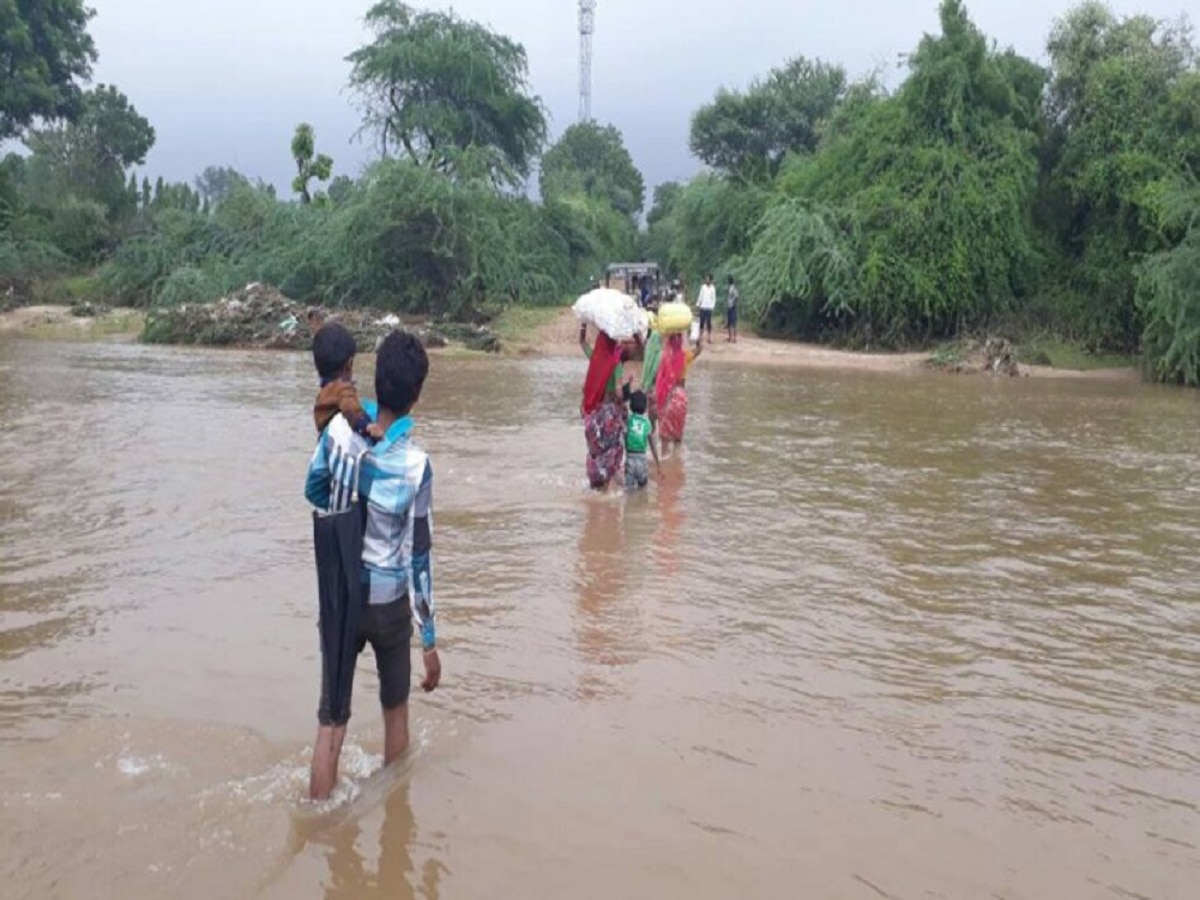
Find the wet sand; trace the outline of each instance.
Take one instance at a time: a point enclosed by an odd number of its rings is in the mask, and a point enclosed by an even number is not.
[[[713,341],[710,345],[706,337],[702,358],[706,363],[766,366],[799,370],[855,371],[904,375],[927,371],[933,354],[927,352],[877,353],[840,350],[808,343],[761,338],[744,330],[740,332],[736,343],[728,343],[726,333],[714,325]],[[578,321],[568,308],[538,332],[529,343],[529,352],[551,356],[572,356],[578,354]],[[1083,371],[1040,366],[1020,365],[1021,374],[1036,378],[1066,378],[1110,381],[1115,380],[1137,381],[1140,377],[1135,368],[1098,369]]]
[[[71,315],[70,307],[58,305],[34,305],[14,309],[0,314],[0,334],[14,334],[58,340],[85,340],[118,339],[133,340],[140,336],[145,317],[141,311],[122,308],[94,317],[83,317]]]
[[[922,372],[928,369],[932,354],[927,352],[879,353],[840,350],[824,346],[792,341],[765,339],[743,330],[736,343],[728,342],[722,330],[709,345],[706,339],[703,353],[706,364],[770,366],[787,369],[873,372],[900,375]],[[58,339],[135,338],[140,332],[143,319],[139,311],[118,310],[102,318],[78,318],[71,315],[68,307],[43,305],[19,308],[0,314],[0,333],[17,333]],[[517,356],[571,357],[578,354],[578,321],[569,309],[565,309],[553,320],[517,342],[514,351]],[[1136,381],[1141,377],[1133,367],[1079,370],[1022,364],[1020,368],[1022,376],[1044,379],[1085,379],[1097,381]]]

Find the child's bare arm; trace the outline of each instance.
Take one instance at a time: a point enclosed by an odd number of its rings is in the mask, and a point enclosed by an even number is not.
[[[377,440],[383,437],[383,432],[376,423],[373,423],[361,405],[356,387],[353,383],[346,383],[339,393],[339,410],[356,433],[367,435]]]

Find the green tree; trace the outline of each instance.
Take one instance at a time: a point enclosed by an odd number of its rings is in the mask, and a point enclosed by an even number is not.
[[[671,181],[656,185],[653,194],[653,201],[646,218],[646,229],[642,242],[642,256],[657,262],[669,271],[675,271],[677,267],[672,255],[672,250],[677,234],[676,220],[673,215],[674,210],[683,191],[683,185],[677,182]]]
[[[770,195],[765,188],[712,173],[704,173],[690,180],[680,192],[667,219],[673,235],[667,264],[677,274],[684,276],[690,284],[697,285],[705,273],[736,267],[737,261],[750,250],[754,227],[762,215]]]
[[[624,144],[620,131],[611,125],[602,126],[590,122],[571,125],[542,158],[539,185],[543,198],[559,197],[576,193],[604,201],[622,214],[634,219],[643,208],[645,197],[644,181]]]
[[[712,102],[695,113],[691,123],[690,144],[692,153],[713,168],[724,173],[757,180],[775,177],[787,153],[812,153],[818,145],[821,126],[844,96],[847,89],[847,76],[842,67],[798,57],[770,73],[765,80],[754,82],[746,92],[721,90]]]
[[[302,122],[297,128],[291,144],[291,152],[297,166],[297,174],[292,183],[293,191],[300,195],[302,204],[309,204],[313,199],[309,189],[311,181],[325,182],[331,177],[333,161],[327,154],[315,155],[314,133],[311,125]]]
[[[343,204],[351,198],[355,187],[355,182],[350,177],[343,175],[339,175],[331,181],[327,192],[330,202],[335,205]]]
[[[1100,3],[1087,2],[1057,22],[1047,43],[1053,71],[1047,97],[1047,131],[1042,155],[1045,221],[1064,260],[1061,293],[1071,301],[1065,312],[1078,334],[1097,346],[1135,350],[1144,324],[1136,300],[1138,259],[1168,248],[1163,236],[1149,225],[1156,215],[1150,205],[1152,185],[1194,175],[1200,149],[1194,124],[1200,111],[1200,95],[1195,92],[1196,58],[1187,27],[1138,16],[1120,19]]]
[[[743,264],[748,311],[771,315],[776,325],[815,335],[833,327],[864,342],[891,344],[953,334],[1011,313],[1037,282],[1042,260],[1033,220],[1037,183],[1037,125],[1041,84],[1033,63],[996,50],[970,20],[961,2],[945,0],[940,5],[941,34],[925,36],[910,58],[911,74],[894,97],[881,96],[868,85],[848,93],[847,105],[830,118],[829,137],[813,155],[792,159],[779,179],[779,192],[755,232],[753,249]]]
[[[527,58],[523,46],[484,27],[446,12],[417,11],[396,0],[383,0],[367,11],[367,24],[374,33],[374,40],[347,57],[352,66],[350,85],[360,95],[365,111],[363,130],[375,135],[384,158],[398,152],[414,163],[444,174],[458,175],[463,152],[472,147],[486,150],[488,174],[496,182],[515,186],[525,179],[544,143],[547,129],[541,102],[528,94]]]
[[[26,142],[32,154],[33,179],[39,205],[51,207],[69,195],[104,205],[114,217],[131,212],[124,173],[130,166],[142,164],[155,139],[154,129],[119,90],[110,86],[101,85],[84,95],[81,111],[76,121],[31,131]]]
[[[92,13],[81,0],[0,0],[0,72],[4,73],[0,81],[0,140],[19,136],[37,119],[49,121],[74,118],[81,110],[82,94],[80,83],[89,80],[96,53],[93,41],[86,29]]]
[[[83,262],[105,253],[120,236],[121,224],[137,212],[136,179],[131,190],[125,174],[129,167],[143,162],[154,141],[154,130],[118,89],[102,84],[84,95],[81,112],[76,120],[30,131],[25,141],[31,152],[24,186],[31,208],[51,223],[52,238],[66,253]]]
[[[213,206],[218,205],[226,199],[237,189],[249,185],[249,180],[243,175],[231,167],[223,166],[209,166],[194,180],[195,187],[205,202]]]
[[[1154,211],[1155,225],[1171,244],[1169,248],[1145,258],[1137,268],[1139,311],[1146,322],[1142,342],[1145,364],[1148,374],[1156,380],[1200,386],[1200,181],[1193,176],[1187,181],[1165,181],[1153,186],[1149,202]]]

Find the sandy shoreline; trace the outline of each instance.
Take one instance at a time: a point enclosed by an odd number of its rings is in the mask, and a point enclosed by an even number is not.
[[[74,316],[69,306],[35,305],[13,309],[0,314],[0,334],[18,334],[53,340],[135,340],[140,336],[145,317],[141,311],[123,308],[114,309],[97,316]]]
[[[702,361],[707,364],[751,365],[774,366],[791,369],[858,371],[903,374],[930,371],[931,352],[875,353],[841,350],[808,343],[767,339],[750,334],[739,334],[737,343],[728,343],[724,332],[714,329],[713,344],[704,343]],[[549,356],[572,356],[578,354],[578,321],[569,309],[539,330],[537,336],[524,350],[525,354]],[[1022,376],[1041,378],[1085,378],[1095,380],[1139,380],[1139,373],[1132,367],[1081,370],[1065,369],[1043,366],[1020,365]]]
[[[740,335],[737,343],[728,343],[723,332],[715,335],[712,345],[705,344],[702,358],[706,364],[772,366],[790,369],[857,371],[902,374],[928,371],[933,354],[928,352],[888,353],[855,352],[798,342],[766,339],[749,334]],[[0,314],[0,333],[21,334],[50,339],[82,340],[95,339],[136,339],[142,329],[143,316],[139,311],[119,309],[96,318],[72,316],[69,307],[42,305],[17,308]],[[578,323],[570,309],[565,309],[550,322],[533,331],[527,340],[517,342],[508,352],[523,356],[565,357],[578,354]],[[1137,380],[1140,374],[1132,367],[1089,370],[1085,371],[1042,366],[1020,365],[1022,376],[1041,378],[1083,378],[1095,380]]]

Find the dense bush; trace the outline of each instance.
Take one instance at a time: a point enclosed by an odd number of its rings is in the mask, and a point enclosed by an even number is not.
[[[689,146],[710,168],[685,183],[659,184],[640,233],[646,187],[615,128],[588,123],[571,127],[547,150],[545,110],[529,89],[523,47],[451,13],[414,11],[399,0],[378,0],[368,14],[372,41],[349,58],[365,119],[385,158],[356,180],[337,174],[302,125],[292,148],[300,202],[291,202],[228,168],[209,167],[191,188],[129,177],[154,140],[153,128],[115,87],[82,88],[79,71],[58,73],[62,101],[48,118],[0,109],[31,153],[0,160],[0,288],[12,303],[41,279],[102,267],[99,282],[111,301],[168,306],[214,298],[252,281],[271,282],[293,299],[471,318],[497,305],[559,302],[619,259],[652,258],[694,288],[705,272],[741,278],[744,313],[752,324],[775,333],[894,346],[996,327],[1050,330],[1094,350],[1142,351],[1152,377],[1191,384],[1200,380],[1200,224],[1200,71],[1187,24],[1118,16],[1100,3],[1086,0],[1053,25],[1047,41],[1048,68],[994,45],[971,21],[961,0],[940,0],[940,33],[925,36],[908,58],[909,76],[890,94],[873,77],[851,84],[839,65],[797,56],[742,90],[722,90],[693,117]],[[539,157],[541,198],[533,202],[521,190]],[[329,177],[327,194],[309,190]],[[71,34],[86,21],[63,21]]]

